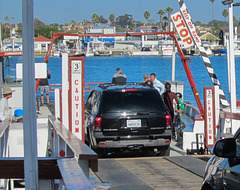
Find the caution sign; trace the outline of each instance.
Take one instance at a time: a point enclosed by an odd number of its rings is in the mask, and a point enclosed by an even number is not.
[[[205,87],[204,89],[205,99],[204,97],[205,103],[205,127],[206,145],[208,147],[213,147],[214,144],[216,140],[215,135],[215,110],[214,93],[214,87]]]
[[[69,95],[70,99],[69,105],[70,105],[69,111],[70,110],[69,118],[70,130],[78,137],[82,140],[84,140],[84,130],[83,126],[84,116],[84,58],[69,58],[70,66],[70,97]]]

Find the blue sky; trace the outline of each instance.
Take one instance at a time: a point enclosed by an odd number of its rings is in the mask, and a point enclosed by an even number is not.
[[[97,13],[99,16],[103,15],[107,20],[111,12],[117,17],[126,13],[133,16],[134,20],[145,21],[144,13],[147,9],[151,14],[150,19],[154,19],[154,22],[159,21],[159,16],[155,13],[160,9],[164,10],[169,6],[173,9],[173,13],[178,12],[179,8],[178,0],[34,0],[34,17],[39,19],[47,24],[56,23],[60,24],[69,23],[73,19],[79,22],[83,21],[85,19],[91,21],[91,17],[93,13]],[[201,21],[202,23],[206,23],[212,19],[212,3],[208,0],[185,0],[186,5],[189,11],[192,18],[193,22],[197,21]],[[2,23],[4,23],[4,16],[14,17],[16,18],[9,23],[17,23],[21,22],[22,16],[22,0],[0,0],[0,18]],[[214,18],[218,20],[224,20],[222,13],[223,9],[228,9],[228,6],[222,5],[222,0],[215,0],[214,5]],[[240,7],[234,7],[234,14],[239,21],[240,15]]]

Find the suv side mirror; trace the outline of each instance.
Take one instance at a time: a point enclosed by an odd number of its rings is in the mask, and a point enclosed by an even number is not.
[[[227,139],[222,139],[218,141],[215,143],[213,151],[216,156],[226,158],[232,158],[236,156],[236,143],[234,138],[225,138]]]

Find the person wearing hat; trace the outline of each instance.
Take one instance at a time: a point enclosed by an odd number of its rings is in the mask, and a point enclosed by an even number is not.
[[[8,99],[12,98],[12,94],[13,90],[10,87],[6,86],[5,86],[2,91],[2,96],[3,96],[0,101],[0,120],[3,120],[7,118],[10,118],[10,114],[9,110]]]

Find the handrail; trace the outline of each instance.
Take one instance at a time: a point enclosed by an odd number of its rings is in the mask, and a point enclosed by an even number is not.
[[[60,121],[55,118],[55,116],[50,115],[48,116],[49,126],[49,144],[50,156],[59,157],[73,157],[76,163],[79,167],[79,174],[80,176],[83,174],[80,174],[82,172],[84,173],[85,177],[89,178],[89,169],[90,167],[93,172],[98,172],[98,157],[96,153],[91,149],[75,135],[70,131],[66,128],[63,125]],[[59,169],[62,171],[68,173],[73,171],[77,168],[73,166],[69,168],[69,164],[65,164],[66,167]],[[62,174],[63,177],[69,175],[67,174]],[[59,163],[62,163],[66,161],[64,161],[59,161]],[[63,179],[63,181],[65,180],[67,179]],[[71,162],[73,162],[72,159]]]
[[[240,113],[236,113],[228,112],[221,110],[220,111],[220,118],[225,119],[223,118],[228,119],[240,120]]]
[[[99,82],[97,83],[85,83],[85,87],[83,88],[85,88],[85,92],[91,92],[92,88],[91,86],[95,85],[99,85],[104,84],[103,82]],[[49,84],[49,93],[54,93],[54,90],[58,88],[59,89],[63,88],[62,87],[62,84],[58,83],[60,84]]]
[[[64,159],[58,159],[57,161],[60,171],[62,175],[63,182],[67,190],[68,189],[70,190],[75,189],[83,189],[92,190],[94,189],[92,185],[90,183],[88,179],[83,172],[76,161],[76,159],[74,158],[68,158]]]
[[[8,119],[3,120],[0,124],[0,155],[1,159],[2,157],[6,157],[7,151],[7,144],[9,132],[10,120]]]
[[[49,146],[50,156],[57,157],[57,161],[59,169],[60,170],[63,182],[66,189],[78,189],[74,187],[81,187],[81,189],[93,189],[93,188],[88,179],[89,177],[89,168],[91,168],[93,172],[98,172],[98,158],[97,154],[69,130],[63,126],[63,124],[52,115],[48,115],[49,137]]]
[[[60,88],[62,88],[62,84],[49,84],[49,93],[54,93],[54,90]]]
[[[9,126],[10,124],[10,120],[8,119],[3,120],[0,124],[0,138],[3,136],[6,130]]]

